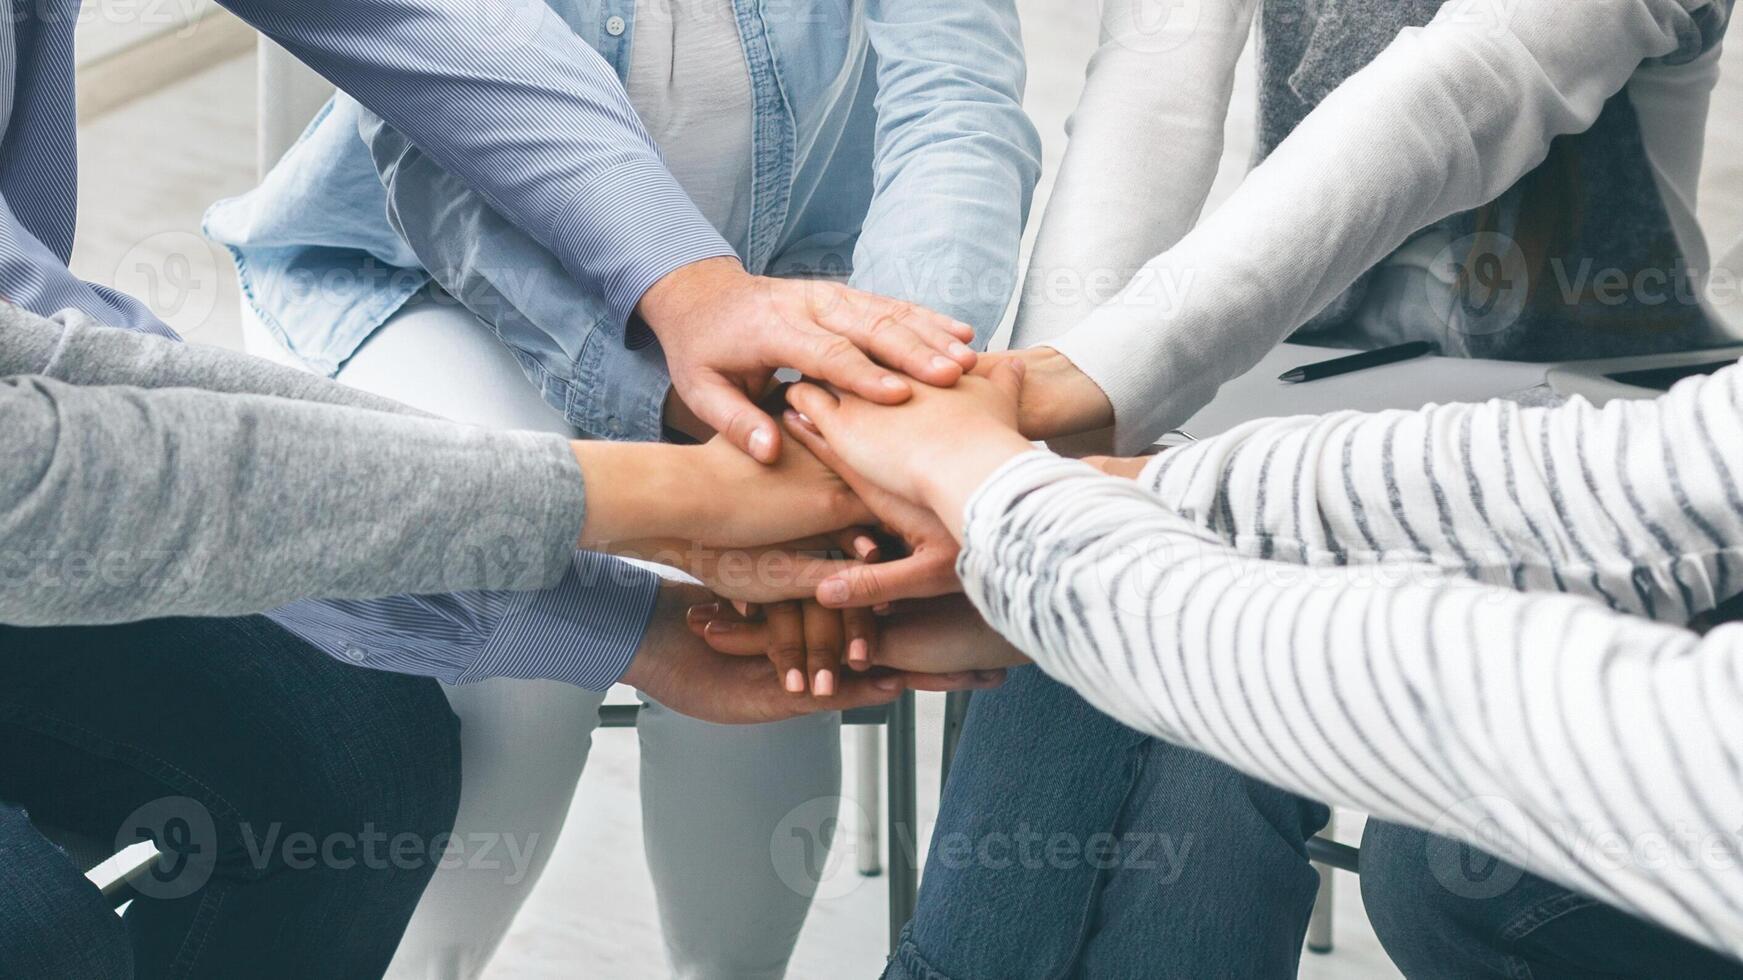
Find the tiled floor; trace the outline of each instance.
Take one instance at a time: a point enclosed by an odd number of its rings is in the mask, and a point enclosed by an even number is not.
[[[83,214],[74,266],[85,277],[122,286],[149,299],[189,339],[232,346],[238,342],[235,284],[220,253],[197,236],[199,215],[210,200],[247,189],[253,182],[253,65],[247,57],[215,66],[201,75],[95,121],[83,129]],[[541,885],[502,950],[491,975],[498,978],[647,977],[663,973],[651,886],[641,862],[635,739],[625,731],[599,733],[573,816]],[[1031,47],[1030,107],[1044,135],[1049,176],[1064,150],[1063,121],[1076,97],[1096,27],[1081,0],[1021,0]],[[815,907],[791,969],[794,977],[866,976],[876,973],[885,943],[885,879],[864,879]],[[1701,213],[1718,252],[1743,234],[1743,56],[1730,55],[1731,71],[1715,95]],[[1396,977],[1365,923],[1353,879],[1338,875],[1336,953],[1304,958],[1303,977]],[[1242,73],[1224,164],[1213,198],[1225,194],[1243,170],[1251,126],[1251,74]],[[939,703],[927,698],[922,711],[921,822],[929,828],[936,808]],[[1345,818],[1341,836],[1352,840],[1360,826]],[[851,754],[845,786],[853,786]]]

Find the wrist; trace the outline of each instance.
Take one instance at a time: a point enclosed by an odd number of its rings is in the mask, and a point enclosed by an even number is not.
[[[706,523],[708,500],[693,477],[694,469],[690,459],[698,448],[660,444],[577,441],[571,444],[583,477],[586,515],[578,547],[585,550],[609,551],[622,542],[654,538],[688,538],[693,529]]]
[[[915,473],[916,489],[921,502],[936,514],[958,541],[962,539],[964,511],[969,500],[995,471],[1015,457],[1034,450],[1035,446],[1016,432],[1000,428],[981,434],[966,434],[939,458],[919,460]]]
[[[706,589],[679,583],[663,582],[656,597],[648,629],[619,682],[653,695],[670,689],[678,670],[676,659],[671,654],[678,645],[691,641],[684,619],[685,611],[689,606],[713,599]]]
[[[1043,346],[1013,352],[1024,360],[1026,369],[1022,401],[1019,406],[1019,426],[1024,436],[1039,440],[1050,439],[1109,428],[1115,423],[1113,404],[1098,384],[1081,370],[1064,354],[1052,348]]]
[[[684,322],[692,311],[718,303],[721,292],[736,282],[750,276],[737,257],[722,256],[704,259],[678,267],[659,279],[644,293],[635,310],[663,342],[675,325]]]

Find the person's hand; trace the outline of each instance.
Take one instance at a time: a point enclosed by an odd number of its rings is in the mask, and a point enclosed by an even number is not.
[[[887,615],[879,618],[880,635],[872,660],[873,666],[924,673],[983,671],[1020,666],[1032,661],[989,626],[964,596],[952,596],[899,604]]]
[[[777,368],[793,368],[879,404],[896,404],[912,394],[912,384],[901,375],[939,386],[950,386],[976,364],[971,326],[916,306],[819,280],[784,280],[750,275],[736,259],[718,258],[692,263],[668,274],[645,293],[636,310],[662,343],[676,394],[697,418],[759,461],[769,463],[780,457],[781,434],[771,418],[752,402],[763,393]]]
[[[718,603],[703,604],[688,609],[687,618],[697,635],[721,637],[738,632],[756,636],[785,690],[792,695],[809,692],[816,697],[833,697],[839,687],[843,656],[856,671],[865,671],[871,668],[871,645],[877,631],[871,612],[865,609],[833,610],[807,600],[768,605],[748,616],[736,615],[736,610]],[[745,649],[743,643],[733,649]]]
[[[586,497],[586,520],[577,546],[589,550],[612,551],[626,543],[654,539],[704,542],[715,548],[746,548],[771,545],[829,533],[845,527],[870,523],[871,514],[844,481],[802,446],[789,447],[772,466],[755,462],[719,436],[701,446],[585,441],[571,444],[582,471]]]
[[[882,488],[851,468],[808,421],[789,409],[784,418],[791,437],[842,477],[885,529],[900,537],[907,553],[890,561],[847,563],[817,583],[816,600],[829,608],[878,606],[895,601],[944,595],[960,591],[960,583],[954,568],[959,546],[943,523],[925,506],[908,501]]]
[[[920,388],[911,401],[897,406],[878,406],[852,395],[801,382],[787,391],[788,402],[812,424],[848,467],[888,493],[927,506],[959,540],[963,504],[984,479],[1009,459],[1034,448],[1015,429],[1025,367],[1021,361],[1005,359],[990,369],[985,377],[967,377],[950,389]]]
[[[1113,426],[1115,419],[1112,405],[1105,392],[1067,357],[1053,348],[1042,346],[983,354],[974,372],[984,375],[1001,362],[1015,360],[1023,362],[1025,375],[1018,415],[1018,430],[1030,440],[1050,440],[1101,432]]]
[[[683,613],[688,606],[708,601],[708,594],[699,587],[673,584],[662,587],[648,634],[622,680],[674,711],[705,721],[724,724],[754,724],[771,722],[822,711],[834,711],[890,703],[905,690],[971,690],[995,686],[994,673],[959,672],[936,675],[923,675],[880,669],[842,676],[834,694],[826,699],[786,693],[781,687],[772,664],[759,652],[754,656],[731,656],[715,652],[687,625]]]
[[[996,686],[1003,678],[1003,669],[1031,662],[993,630],[962,596],[898,603],[888,615],[875,618],[879,637],[870,647],[870,670],[886,669],[901,671],[914,687],[929,679],[972,685]],[[773,644],[772,628],[766,621],[741,617],[728,605],[713,603],[691,608],[689,624],[716,652],[745,657],[760,656]]]

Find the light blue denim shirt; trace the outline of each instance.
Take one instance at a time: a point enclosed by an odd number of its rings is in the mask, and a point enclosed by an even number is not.
[[[1014,286],[1021,234],[1040,167],[1038,135],[1021,108],[1025,72],[1015,0],[732,0],[751,78],[753,135],[752,212],[745,240],[729,243],[753,273],[844,276],[857,288],[914,301],[972,324],[984,341],[998,325]],[[606,439],[657,439],[668,379],[658,343],[640,322],[625,322],[598,283],[579,281],[550,251],[379,118],[342,96],[329,105],[255,192],[216,204],[207,215],[207,234],[232,249],[248,302],[293,354],[314,369],[332,374],[376,328],[432,279],[496,329],[542,394],[587,435]],[[624,78],[634,35],[634,0],[549,0],[553,10]]]

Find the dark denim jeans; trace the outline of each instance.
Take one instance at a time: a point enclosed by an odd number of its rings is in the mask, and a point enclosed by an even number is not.
[[[1410,828],[1371,820],[1363,836],[1361,886],[1368,917],[1388,954],[1406,977],[1453,980],[1504,978],[1515,980],[1571,980],[1575,978],[1743,978],[1743,965],[1592,899],[1500,861],[1476,849]]]
[[[1034,667],[1013,671],[1004,687],[974,696],[926,864],[918,910],[884,976],[893,980],[948,980],[1074,977],[1294,977],[1318,879],[1305,858],[1305,841],[1326,823],[1327,810],[1242,775],[1206,757],[1137,733],[1113,721]]]
[[[435,682],[351,668],[325,657],[263,618],[227,620],[168,620],[107,628],[0,630],[0,976],[45,980],[178,977],[380,977],[414,907],[436,865],[430,851],[452,825],[459,793],[458,724]],[[47,826],[111,845],[154,838],[166,856],[140,884],[142,896],[118,919],[70,859],[39,832]]]
[[[1325,825],[1326,809],[1240,775],[1227,766],[1120,726],[1032,667],[1012,672],[1004,688],[975,695],[953,767],[922,882],[919,906],[884,974],[886,980],[960,980],[1081,977],[1294,978],[1318,879],[1305,858],[1305,841]],[[1600,977],[1743,978],[1737,963],[1609,907],[1440,838],[1373,820],[1363,840],[1361,885],[1369,917],[1386,950],[1407,977],[1453,980]]]

